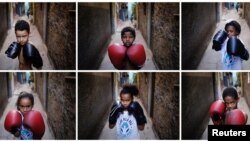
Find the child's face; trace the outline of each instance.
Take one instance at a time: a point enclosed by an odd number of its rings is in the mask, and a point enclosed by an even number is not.
[[[131,32],[125,32],[123,36],[122,37],[122,41],[124,45],[124,46],[129,47],[132,45],[135,39]]]
[[[121,94],[120,97],[121,99],[121,103],[125,109],[127,109],[129,105],[132,101],[132,98],[130,94]]]
[[[233,26],[228,26],[227,29],[227,31],[226,31],[228,35],[229,38],[233,36],[237,36],[238,34],[238,33]]]
[[[237,109],[237,107],[238,99],[236,99],[230,96],[226,96],[224,99],[225,104],[226,106],[226,110],[230,110]]]
[[[33,106],[31,100],[28,98],[22,98],[20,101],[18,106],[21,112],[24,113],[32,110]]]
[[[22,45],[25,45],[28,41],[29,37],[29,33],[25,30],[20,31],[22,30],[18,30],[14,33],[16,33],[17,44],[18,43]]]

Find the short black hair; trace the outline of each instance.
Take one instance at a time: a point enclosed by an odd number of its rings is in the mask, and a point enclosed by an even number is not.
[[[227,31],[228,26],[233,26],[238,33],[240,34],[241,30],[241,26],[240,25],[237,21],[234,20],[229,22],[225,25],[225,31]]]
[[[228,96],[232,97],[237,100],[239,98],[238,95],[237,90],[233,87],[229,87],[225,88],[222,95],[223,97],[223,99]]]
[[[30,28],[29,23],[24,20],[18,20],[15,25],[15,31],[20,30],[21,31],[26,30],[29,34],[30,32]]]
[[[139,91],[136,85],[132,84],[126,84],[124,85],[123,86],[123,87],[120,93],[120,95],[123,94],[130,94],[132,97],[133,99],[133,96],[137,96],[139,92]]]
[[[136,37],[135,30],[134,28],[127,26],[129,27],[124,27],[121,32],[121,38],[125,33],[126,32],[130,32],[134,37],[135,38]]]
[[[21,99],[26,98],[27,98],[31,101],[32,107],[34,104],[34,98],[32,94],[27,92],[21,92],[19,96],[18,97],[16,104],[18,111],[19,109],[20,111],[19,106]]]

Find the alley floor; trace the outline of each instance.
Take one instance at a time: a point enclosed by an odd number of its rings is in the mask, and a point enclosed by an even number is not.
[[[16,38],[14,30],[15,24],[17,20],[22,19],[29,21],[27,16],[23,16],[23,17],[16,16],[14,19],[14,21],[11,28],[8,32],[6,38],[0,51],[0,70],[18,70],[19,68],[19,66],[18,57],[14,59],[8,58],[5,52],[10,45],[13,41],[16,41]],[[30,31],[31,33],[29,39],[30,43],[32,43],[38,50],[41,56],[43,61],[43,65],[42,69],[45,70],[52,70],[53,68],[53,67],[50,62],[48,57],[47,48],[45,44],[43,43],[42,38],[39,33],[36,27],[32,24],[30,24]],[[37,69],[33,67],[34,71],[35,70]]]
[[[221,51],[216,51],[212,49],[212,41],[213,37],[220,29],[224,29],[224,27],[226,23],[226,21],[232,19],[238,21],[241,26],[241,32],[239,36],[239,37],[243,42],[245,44],[245,48],[249,51],[250,51],[250,30],[248,25],[246,21],[242,17],[242,13],[243,13],[242,9],[239,9],[238,13],[235,9],[230,10],[224,9],[223,12],[224,13],[222,17],[221,16],[221,21],[217,24],[216,29],[211,38],[211,41],[208,46],[203,56],[197,69],[200,70],[221,70],[223,69],[221,57]],[[250,70],[250,64],[249,62],[250,60],[246,61],[243,61],[243,69],[246,70]]]
[[[33,89],[32,84],[30,87],[29,84],[18,84],[15,89],[12,97],[10,99],[9,97],[8,103],[5,109],[1,118],[0,119],[0,141],[1,139],[10,140],[19,140],[19,138],[17,138],[13,135],[4,129],[4,121],[7,114],[10,110],[16,109],[16,104],[15,106],[19,93],[23,91],[24,91],[35,94],[34,95],[34,105],[33,110],[37,110],[37,111],[41,112],[42,115],[45,123],[45,131],[44,135],[42,139],[49,140],[53,140],[54,138],[54,136],[50,128],[49,127],[47,119],[47,115],[43,108],[41,103],[36,93],[34,93],[32,89]]]
[[[144,107],[142,106],[144,113],[146,117],[147,121],[147,124],[145,124],[145,127],[143,131],[139,131],[140,135],[140,139],[143,140],[154,140],[159,138],[155,135],[155,134],[153,130],[152,123],[152,122],[146,111]],[[109,128],[109,124],[108,119],[105,125],[99,138],[99,140],[115,140],[116,138],[116,126],[112,129]],[[142,105],[142,103],[141,102],[138,98],[135,98],[135,101],[137,101]]]
[[[152,53],[148,47],[145,40],[144,39],[140,31],[138,30],[136,30],[136,38],[134,42],[135,43],[141,43],[144,47],[146,54],[146,60],[144,65],[145,66],[140,69],[142,70],[156,70],[156,68],[154,64],[153,58],[153,54]],[[112,36],[112,38],[110,44],[115,43],[123,44],[121,40],[121,32],[122,28],[126,27],[127,26],[133,26],[130,21],[125,21],[127,22],[120,22],[116,31]],[[105,56],[99,68],[99,70],[115,70],[115,68],[112,64],[109,58],[108,53],[107,51],[105,55]]]

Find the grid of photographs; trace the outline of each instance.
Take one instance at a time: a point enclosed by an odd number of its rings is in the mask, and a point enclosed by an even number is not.
[[[9,2],[0,2],[0,104],[0,140],[26,140],[30,139],[47,140],[131,140],[209,140],[210,125],[249,125],[250,103],[250,70],[249,60],[250,40],[250,3],[246,2],[183,2],[179,1],[167,2],[136,2],[131,1],[111,2],[91,2],[77,1],[47,2],[31,1]]]

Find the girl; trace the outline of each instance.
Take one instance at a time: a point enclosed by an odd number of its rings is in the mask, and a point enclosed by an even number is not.
[[[24,117],[23,116],[25,113],[31,111],[33,107],[34,103],[34,98],[32,94],[24,92],[21,92],[18,98],[16,103],[17,109],[21,114],[22,116],[22,121]],[[15,136],[18,136],[19,135],[21,140],[29,139],[33,139],[33,135],[31,131],[23,126],[23,123],[20,128],[15,134]]]
[[[16,103],[17,109],[19,111],[14,110],[9,112],[6,117],[5,122],[5,129],[9,131],[17,137],[20,137],[21,140],[37,139],[41,139],[44,133],[45,129],[45,125],[42,117],[40,113],[40,112],[32,110],[32,109],[34,105],[34,98],[32,94],[25,92],[21,92],[18,98]]]
[[[121,100],[119,104],[116,103],[112,106],[109,118],[109,128],[113,129],[112,128],[116,125],[117,125],[117,139],[140,139],[139,130],[144,130],[145,123],[147,123],[146,118],[143,112],[143,110],[139,103],[135,101],[133,101],[133,96],[135,96],[139,94],[138,88],[134,85],[124,85],[123,88],[120,93],[120,100]]]

